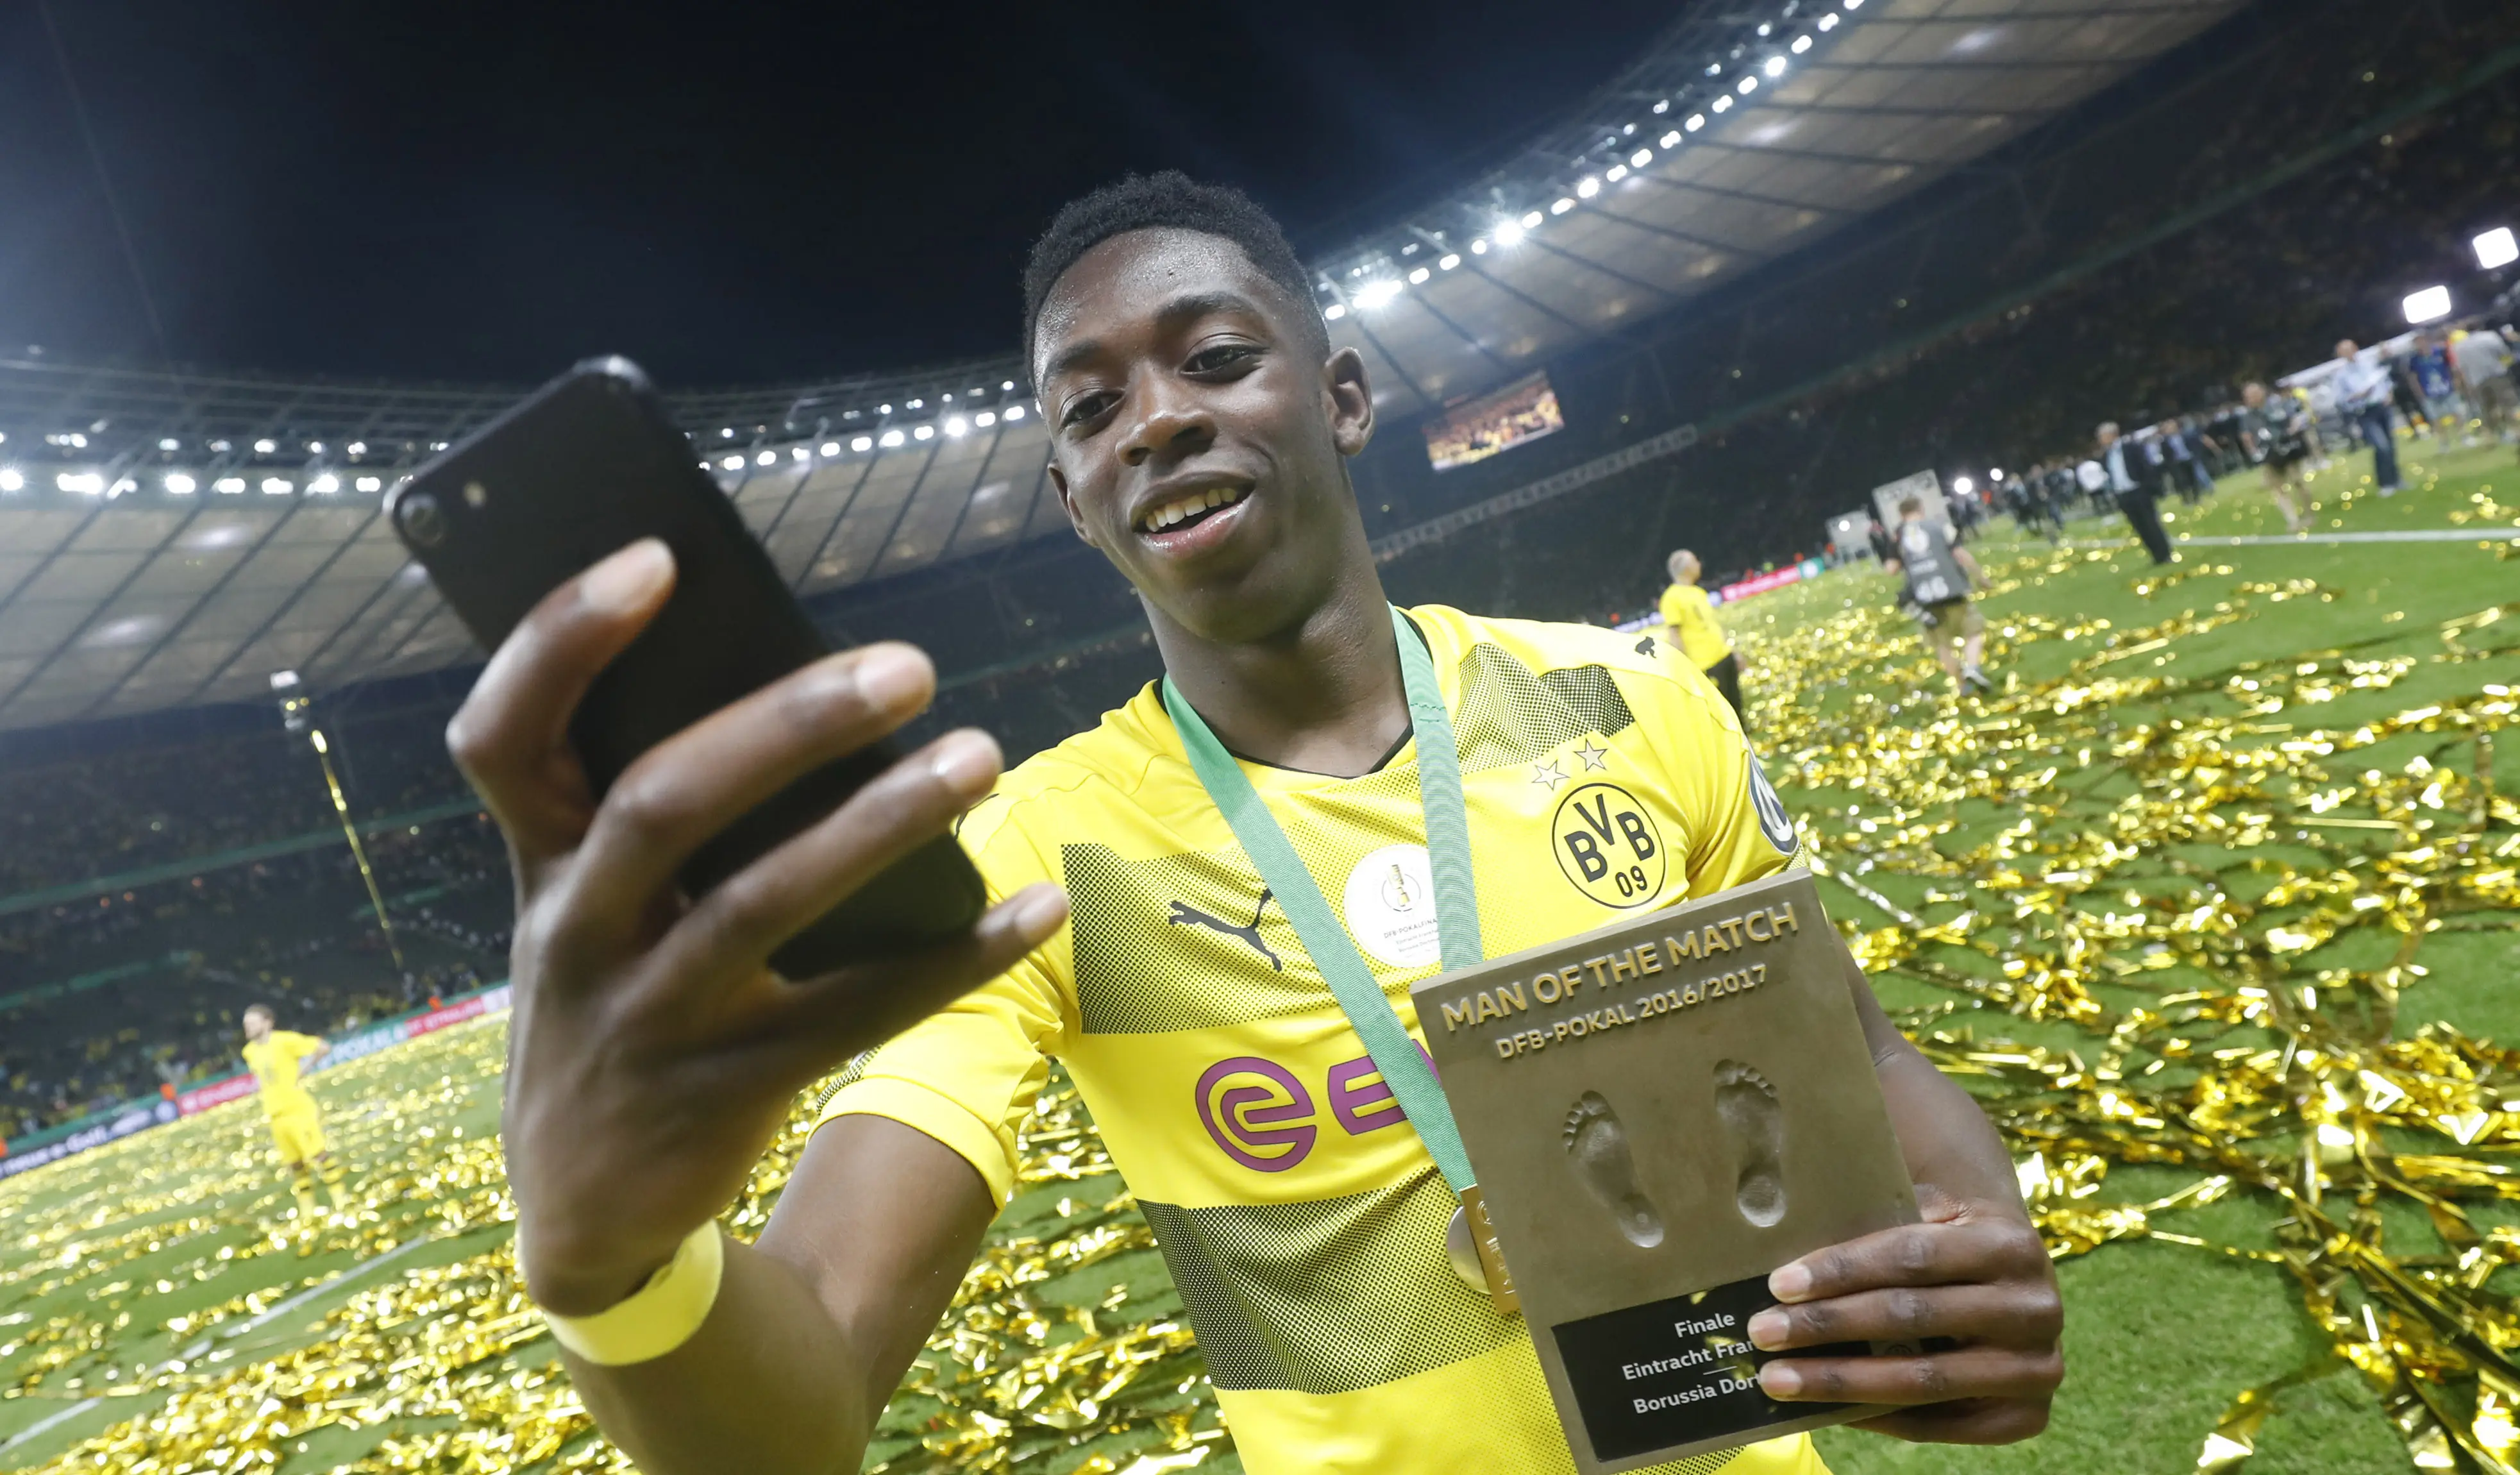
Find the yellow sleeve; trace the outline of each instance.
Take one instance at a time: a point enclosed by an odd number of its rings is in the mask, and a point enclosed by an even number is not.
[[[1668,627],[1678,627],[1686,617],[1687,608],[1682,586],[1676,583],[1668,586],[1660,598],[1659,610],[1661,620]]]
[[[872,1056],[859,1078],[832,1096],[817,1125],[850,1114],[876,1115],[902,1123],[936,1140],[971,1163],[1000,1208],[1014,1194],[1018,1131],[1047,1078],[1049,1057],[1057,1052],[1072,1012],[1072,933],[1064,927],[1010,970],[891,1040]],[[985,880],[991,906],[1036,881],[1058,878],[1028,840],[1005,820],[1010,803],[1002,794],[985,801],[964,826],[963,837]]]
[[[1773,874],[1793,862],[1799,843],[1789,814],[1767,780],[1728,701],[1703,674],[1679,661],[1665,663],[1666,679],[1642,678],[1627,685],[1630,701],[1664,763],[1670,789],[1688,824],[1688,895],[1694,900]]]
[[[287,1052],[295,1058],[302,1059],[321,1052],[328,1047],[323,1039],[292,1031],[276,1031]]]

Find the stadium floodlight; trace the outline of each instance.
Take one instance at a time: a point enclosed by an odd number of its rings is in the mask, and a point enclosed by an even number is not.
[[[1658,140],[1660,147],[1667,151],[1675,148],[1681,143],[1683,135],[1679,130],[1675,129],[1667,132]]]
[[[299,685],[299,675],[293,670],[284,670],[270,674],[269,684],[272,691],[287,691]]]
[[[2435,285],[2407,295],[2403,303],[2406,321],[2410,324],[2421,324],[2448,316],[2452,310],[2452,298],[2447,286]]]
[[[198,490],[198,483],[192,475],[179,471],[167,473],[163,478],[162,486],[169,495],[184,496],[192,495]]]
[[[56,480],[57,487],[62,491],[85,495],[100,495],[106,489],[103,476],[93,472],[64,472],[57,475]]]
[[[1634,168],[1643,168],[1652,161],[1653,155],[1650,149],[1641,148],[1630,156],[1629,163]]]
[[[742,457],[739,456],[729,456],[721,462],[722,469],[728,470],[741,470],[744,464]]]
[[[1575,194],[1582,199],[1592,199],[1599,193],[1600,181],[1598,177],[1587,176],[1579,182]]]
[[[1956,494],[1964,496],[1969,494],[1974,488],[1973,480],[1966,476],[1959,476],[1953,479],[1953,489]]]
[[[1669,99],[1663,99],[1655,102],[1650,109],[1651,112],[1657,115],[1667,112],[1670,106]]]
[[[1628,177],[1631,171],[1626,164],[1613,164],[1604,173],[1605,180],[1611,183],[1615,183]]]
[[[861,454],[874,448],[873,438],[865,435],[860,435],[853,438],[850,443],[850,449]]]
[[[325,448],[324,443],[320,441],[309,441],[306,445],[307,452],[312,455],[323,455]]]
[[[25,483],[24,475],[18,468],[0,468],[0,492],[15,493],[22,491]]]
[[[1002,391],[1012,391],[1015,387],[1015,382],[1011,380],[1002,382],[1001,387]]]
[[[1337,321],[1343,319],[1347,313],[1347,307],[1341,303],[1332,303],[1324,309],[1324,316],[1326,321]]]
[[[173,438],[161,438],[158,444],[159,451],[170,452],[179,449],[180,442]],[[0,436],[0,440],[4,440],[6,436]]]
[[[1476,238],[1471,242],[1470,250],[1472,254],[1484,255],[1488,252],[1489,243],[1485,238]]]
[[[973,417],[973,425],[980,428],[989,428],[996,424],[997,418],[994,412],[982,411]]]
[[[1684,125],[1686,130],[1693,132],[1702,129],[1706,123],[1706,119],[1703,113],[1692,113],[1686,121]]]
[[[885,431],[879,439],[879,444],[886,449],[899,447],[905,443],[906,437],[902,430],[896,428]]]
[[[878,404],[878,411],[879,415],[889,416],[893,411],[893,407],[890,403]]]
[[[1456,269],[1461,263],[1461,256],[1457,253],[1447,253],[1438,260],[1437,265],[1440,270],[1450,271]]]
[[[1852,12],[1861,8],[1865,0],[1842,0],[1842,6],[1845,11]]]
[[[1737,91],[1744,96],[1756,91],[1760,81],[1756,75],[1742,77],[1737,85]]]
[[[758,453],[755,459],[757,465],[765,468],[774,464],[776,460],[775,453],[766,450]]]
[[[1539,228],[1543,221],[1542,211],[1532,210],[1521,216],[1519,222],[1524,232]],[[1501,231],[1499,237],[1500,244],[1510,244],[1505,242]]]
[[[968,433],[970,425],[961,415],[947,418],[943,425],[944,431],[948,436],[959,437]]]
[[[1733,98],[1730,95],[1724,95],[1717,98],[1712,106],[1712,111],[1719,113],[1730,111],[1733,104]]]
[[[362,475],[355,479],[355,490],[364,493],[375,493],[382,490],[382,479],[375,475]]]
[[[2520,242],[2516,242],[2513,230],[2509,227],[2498,227],[2474,237],[2472,245],[2481,269],[2496,269],[2520,259]]]
[[[213,484],[215,492],[226,495],[235,495],[244,493],[248,487],[245,478],[238,476],[229,476],[217,479]]]
[[[1772,57],[1764,65],[1763,68],[1767,77],[1774,78],[1782,76],[1787,68],[1786,59],[1782,57]]]
[[[316,476],[308,485],[308,492],[316,494],[329,495],[338,493],[339,486],[338,477],[329,472]]]
[[[1370,311],[1377,310],[1386,305],[1403,291],[1402,285],[1397,279],[1380,278],[1365,283],[1353,295],[1354,304],[1361,310]]]
[[[253,444],[253,448],[256,454],[267,455],[274,454],[278,448],[275,441],[266,438],[256,440]]]
[[[368,448],[364,441],[352,441],[346,448],[347,454],[354,457],[364,456],[367,452]]]
[[[1573,209],[1577,203],[1573,198],[1561,197],[1551,203],[1550,213],[1553,215],[1561,215]]]
[[[1989,473],[1990,481],[2000,483],[2004,480],[2004,473],[2001,468],[1991,468]]]
[[[1422,285],[1428,281],[1432,272],[1427,268],[1422,266],[1413,270],[1409,275],[1408,281],[1413,285]]]
[[[923,398],[914,398],[906,402],[906,408],[912,410],[920,410],[924,408]]]
[[[823,443],[819,449],[822,456],[826,458],[833,458],[839,456],[842,451],[842,445],[836,441],[828,441]]]
[[[294,485],[287,478],[275,476],[263,479],[260,490],[266,495],[280,496],[292,494]]]
[[[1811,49],[1814,43],[1809,35],[1802,35],[1795,38],[1788,49],[1793,53],[1799,55],[1806,53]]]
[[[1823,32],[1834,29],[1838,22],[1839,17],[1832,13],[1823,15],[1818,22],[1818,29]]]
[[[812,452],[807,446],[799,445],[790,448],[790,460],[801,463],[811,459]]]
[[[1510,247],[1522,240],[1527,228],[1520,220],[1507,219],[1498,222],[1493,231],[1494,243],[1501,247]],[[1474,252],[1481,253],[1478,244],[1474,243]]]
[[[933,438],[935,432],[933,425],[922,424],[915,427],[912,432],[913,439],[923,442]]]
[[[1024,408],[1020,405],[1014,405],[1007,408],[1004,417],[1008,422],[1016,422],[1022,420],[1025,414]]]
[[[730,439],[734,437],[735,431],[733,427],[722,427],[720,433],[722,439]]]

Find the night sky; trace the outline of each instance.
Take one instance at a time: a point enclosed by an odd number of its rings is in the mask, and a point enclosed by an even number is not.
[[[745,383],[910,366],[1012,347],[1022,251],[1060,201],[1125,170],[1172,166],[1246,188],[1285,222],[1300,250],[1328,250],[1491,167],[1606,80],[1678,15],[1676,0],[1601,0],[1577,8],[1509,0],[1334,0],[1009,7],[652,5],[47,0],[163,334],[152,329],[37,0],[0,0],[0,356],[39,343],[52,358],[456,380],[534,380],[594,350],[629,352],[669,384]]]

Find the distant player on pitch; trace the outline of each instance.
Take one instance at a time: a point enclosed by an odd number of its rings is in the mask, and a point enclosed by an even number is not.
[[[1659,600],[1659,616],[1687,659],[1702,671],[1730,702],[1738,717],[1746,718],[1739,683],[1739,663],[1728,636],[1715,616],[1712,601],[1699,584],[1702,565],[1692,551],[1681,550],[1671,554],[1666,565],[1672,582]]]
[[[344,1170],[328,1148],[317,1104],[299,1081],[307,1062],[319,1060],[329,1047],[322,1040],[296,1032],[277,1029],[269,1006],[255,1004],[245,1012],[243,1026],[248,1039],[242,1053],[256,1082],[282,1166],[289,1170],[301,1222],[312,1222],[321,1212],[312,1190],[319,1176],[337,1210],[348,1207],[342,1184]]]
[[[1980,567],[1968,551],[1958,547],[1937,526],[1922,517],[1920,500],[1911,496],[1900,503],[1902,520],[1895,538],[1910,597],[1918,608],[1932,652],[1959,691],[1991,692],[1994,686],[1982,671],[1984,620],[1968,596],[1987,583]]]

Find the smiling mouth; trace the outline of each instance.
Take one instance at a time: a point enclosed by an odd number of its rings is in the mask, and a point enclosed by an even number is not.
[[[1237,505],[1248,496],[1246,488],[1213,488],[1200,492],[1189,493],[1153,508],[1137,520],[1137,531],[1149,535],[1171,531],[1195,524],[1223,509]]]

